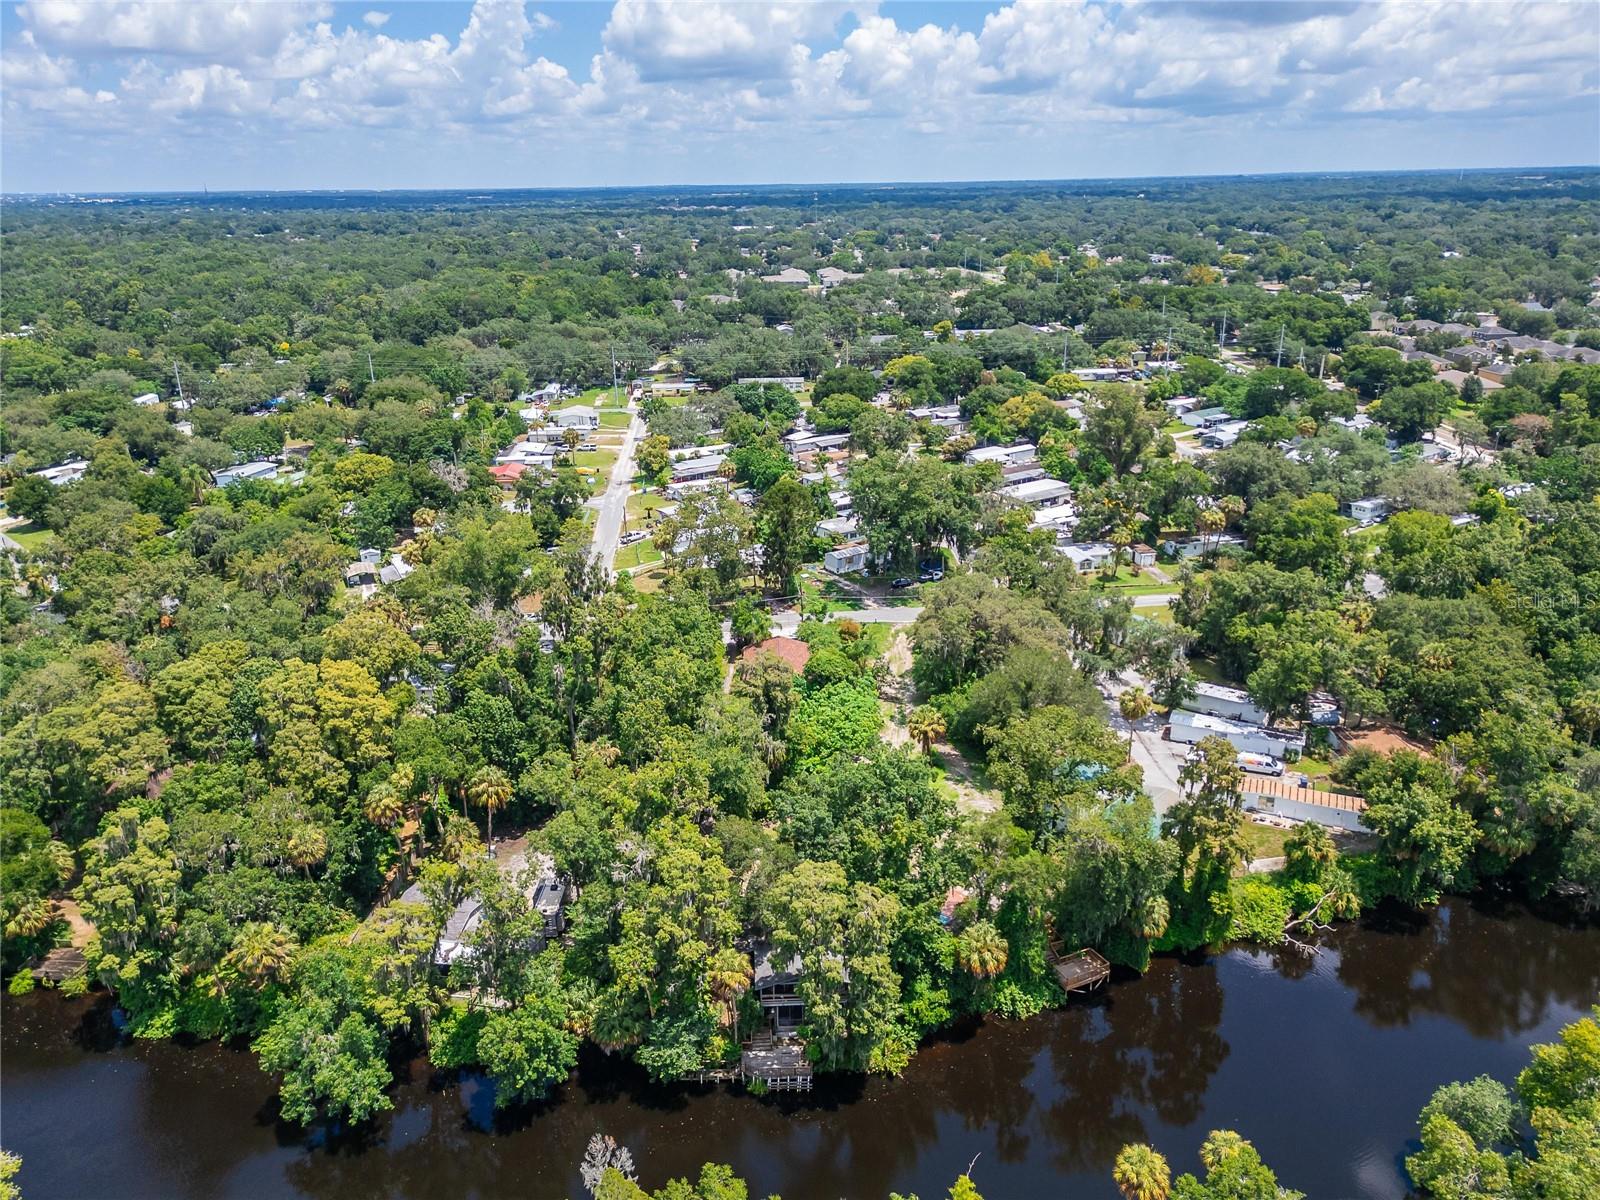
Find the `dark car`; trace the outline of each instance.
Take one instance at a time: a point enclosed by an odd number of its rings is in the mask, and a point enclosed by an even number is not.
[[[907,577],[898,577],[893,580],[889,586],[893,589],[904,589],[913,586],[913,581]]]

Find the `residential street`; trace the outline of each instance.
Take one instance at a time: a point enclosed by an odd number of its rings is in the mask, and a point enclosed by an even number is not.
[[[636,469],[635,454],[638,442],[644,431],[644,424],[635,402],[630,395],[627,411],[632,416],[606,489],[589,503],[597,509],[593,550],[593,556],[608,574],[612,572],[619,545],[626,507]]]

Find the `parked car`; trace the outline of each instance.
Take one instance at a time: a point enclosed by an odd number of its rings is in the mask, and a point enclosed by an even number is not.
[[[908,577],[898,577],[891,581],[890,587],[897,590],[908,588],[913,586],[913,580]]]
[[[943,579],[944,573],[942,569],[931,569],[923,570],[918,577],[921,582],[937,582]]]

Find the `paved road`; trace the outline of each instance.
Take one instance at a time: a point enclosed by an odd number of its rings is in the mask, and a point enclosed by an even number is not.
[[[627,410],[631,416],[619,454],[606,489],[600,496],[590,502],[597,510],[593,548],[593,557],[608,574],[613,570],[628,498],[636,471],[635,454],[638,442],[644,431],[644,426],[636,405],[630,396]]]
[[[901,626],[914,623],[923,611],[921,605],[891,606],[869,605],[861,608],[833,610],[832,616],[837,619],[852,619],[862,623],[877,623]],[[792,636],[802,619],[798,611],[788,610],[773,614],[773,633],[780,636]],[[1135,609],[1157,607],[1169,604],[1178,599],[1179,594],[1174,592],[1137,596],[1131,600]]]
[[[1130,757],[1142,768],[1145,790],[1152,798],[1157,814],[1163,813],[1182,798],[1182,789],[1178,778],[1188,746],[1163,740],[1162,733],[1167,720],[1161,714],[1152,714],[1131,725],[1121,715],[1116,701],[1122,692],[1136,686],[1149,687],[1141,675],[1131,669],[1102,685],[1102,693],[1106,698],[1109,724],[1125,737],[1131,734]]]

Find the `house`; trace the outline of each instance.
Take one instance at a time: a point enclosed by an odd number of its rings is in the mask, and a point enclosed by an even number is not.
[[[1241,689],[1207,682],[1200,682],[1195,685],[1193,697],[1184,703],[1184,707],[1192,711],[1255,725],[1267,725],[1269,713],[1251,700],[1247,692]]]
[[[32,472],[33,476],[43,479],[54,486],[61,487],[80,481],[86,474],[90,466],[88,460],[75,459]]]
[[[760,276],[760,280],[764,283],[785,286],[809,287],[812,282],[810,275],[801,269],[793,267],[785,267],[776,274]]]
[[[1202,398],[1190,396],[1180,396],[1171,398],[1165,401],[1165,405],[1174,418],[1180,418],[1198,409],[1205,403]]]
[[[693,395],[699,390],[699,381],[692,379],[681,380],[658,380],[650,381],[647,386],[652,394],[661,396],[682,395]]]
[[[1508,361],[1482,364],[1478,368],[1477,373],[1480,379],[1498,384],[1504,384],[1518,364]]]
[[[158,393],[150,392],[134,397],[132,402],[137,406],[144,407],[150,407],[160,403],[160,398]]]
[[[868,547],[866,541],[853,541],[827,551],[824,555],[823,564],[826,571],[839,575],[858,573],[866,568],[868,560]]]
[[[805,387],[805,381],[804,377],[788,376],[782,377],[740,377],[736,382],[741,385],[748,384],[770,384],[780,386],[792,393],[798,393]]]
[[[1043,506],[1035,509],[1030,520],[1030,528],[1051,528],[1062,530],[1075,525],[1077,513],[1074,505],[1070,503]]]
[[[1039,462],[1011,463],[1002,468],[1002,484],[1010,485],[1023,483],[1044,478],[1046,474],[1044,467]]]
[[[1104,542],[1068,543],[1055,547],[1059,552],[1071,561],[1079,574],[1086,574],[1109,567],[1118,550],[1112,544]]]
[[[752,990],[759,1003],[771,1034],[783,1038],[792,1037],[804,1021],[804,1008],[798,992],[798,981],[803,970],[802,961],[798,955],[786,962],[775,962],[771,945],[760,943],[752,949],[753,972],[752,977]]]
[[[1224,533],[1210,536],[1197,536],[1179,539],[1170,538],[1162,542],[1161,551],[1176,559],[1193,559],[1212,553],[1238,552],[1243,550],[1246,544],[1244,539],[1237,535]]]
[[[1224,449],[1234,445],[1250,423],[1242,420],[1233,420],[1214,425],[1204,431],[1199,438],[1201,445],[1211,449]]]
[[[1037,459],[1037,448],[1033,443],[1023,442],[1007,446],[989,446],[976,448],[968,452],[964,457],[967,463],[974,464],[985,462],[996,462],[1003,466],[1007,465],[1032,462]]]
[[[745,648],[740,655],[740,661],[752,661],[762,654],[770,654],[781,660],[796,674],[803,673],[811,655],[809,644],[796,638],[778,636],[769,638]]]
[[[379,568],[379,580],[381,584],[387,586],[401,581],[413,573],[415,568],[403,558],[399,551],[391,554],[389,562]]]
[[[1515,331],[1502,327],[1497,324],[1490,324],[1477,327],[1471,330],[1471,336],[1474,341],[1481,343],[1498,342],[1513,338],[1518,336]]]
[[[1227,741],[1239,752],[1265,754],[1282,759],[1297,756],[1304,750],[1304,733],[1276,728],[1270,728],[1179,708],[1172,711],[1168,728],[1170,741],[1195,744],[1207,737],[1220,737]]]
[[[858,532],[858,520],[853,516],[838,516],[819,521],[814,527],[815,535],[821,537],[838,537],[851,538]]]
[[[542,916],[542,927],[532,940],[537,948],[562,934],[566,926],[565,911],[570,885],[555,872],[553,861],[541,854],[530,862],[525,851],[518,851],[497,864],[501,873],[519,882],[532,909]],[[434,963],[442,968],[475,955],[470,936],[483,922],[482,899],[474,893],[462,899],[448,918],[435,948]],[[428,901],[419,881],[411,885],[399,898],[402,903],[426,905]]]
[[[519,462],[497,463],[488,469],[489,476],[504,490],[512,490],[526,469],[526,464]]]
[[[265,460],[260,460],[222,469],[212,473],[215,486],[222,488],[228,488],[239,482],[251,480],[272,481],[278,474],[278,464]]]
[[[1146,567],[1154,565],[1157,556],[1154,548],[1144,543],[1135,543],[1130,547],[1133,564],[1140,567]]]
[[[1347,516],[1363,524],[1373,523],[1382,519],[1389,514],[1390,508],[1388,500],[1381,497],[1368,497],[1347,502],[1344,506]]]
[[[1192,409],[1185,413],[1179,414],[1179,418],[1184,424],[1193,428],[1207,428],[1233,419],[1231,415],[1226,409],[1219,407]]]
[[[579,405],[549,413],[549,420],[560,429],[594,430],[599,428],[600,422],[598,413],[593,407]]]
[[[727,459],[722,454],[712,454],[705,456],[677,461],[671,464],[672,480],[677,483],[708,479],[716,476]]]
[[[862,274],[849,272],[836,267],[828,266],[821,268],[818,272],[818,278],[823,288],[831,288],[850,281],[854,281],[863,278]]]
[[[348,590],[358,593],[363,603],[375,595],[379,587],[379,578],[378,567],[373,563],[363,559],[350,563],[344,570],[344,581]]]
[[[1119,377],[1120,373],[1118,369],[1113,367],[1074,368],[1071,373],[1079,379],[1088,382],[1115,382]]]
[[[561,397],[562,390],[559,383],[552,382],[539,389],[519,393],[516,399],[518,403],[527,405],[534,404],[546,406],[558,402]]]
[[[1071,495],[1072,489],[1070,485],[1057,479],[1047,478],[1039,478],[1007,485],[999,489],[999,494],[1024,505],[1039,506]]]

